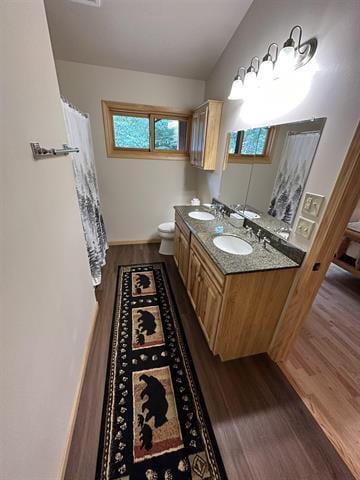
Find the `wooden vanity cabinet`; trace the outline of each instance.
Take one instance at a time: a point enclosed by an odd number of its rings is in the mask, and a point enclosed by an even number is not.
[[[216,161],[220,124],[223,102],[221,101],[209,100],[193,111],[191,137],[190,160],[192,165],[205,170],[215,170],[216,166]]]
[[[178,214],[175,215],[175,261],[198,319],[211,351],[219,356],[224,361],[265,352],[268,350],[296,272],[296,268],[247,272],[228,275],[223,274]]]
[[[175,220],[174,252],[174,259],[176,264],[178,268],[179,273],[185,285],[186,285],[187,281],[188,273],[189,255],[190,243],[190,231],[186,225],[177,214]]]
[[[222,301],[222,294],[211,280],[209,274],[194,250],[190,249],[187,289],[189,297],[196,313],[201,327],[211,349],[213,349],[218,321],[219,314]]]
[[[223,295],[223,299],[213,351],[219,354],[222,361],[267,352],[269,348],[283,309],[297,269],[289,268],[236,274],[226,276],[226,282]]]

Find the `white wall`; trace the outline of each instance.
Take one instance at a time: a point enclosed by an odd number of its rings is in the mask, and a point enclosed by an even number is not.
[[[96,163],[99,180],[99,186],[105,222],[109,241],[145,240],[157,235],[157,226],[162,222],[171,220],[174,216],[172,205],[188,203],[195,193],[196,188],[194,168],[190,166],[188,161],[150,160],[107,158],[106,154],[101,104],[102,99],[115,101],[184,108],[193,108],[203,101],[205,85],[203,81],[180,78],[62,61],[56,61],[61,92],[80,109],[90,114],[94,143]]]
[[[6,0],[1,3],[0,14],[2,85],[1,195],[4,205],[1,229],[3,236],[1,247],[2,302],[1,321],[1,411],[0,448],[2,458],[0,476],[1,480],[54,480],[58,478],[68,434],[70,416],[80,375],[80,367],[93,313],[95,302],[75,191],[70,157],[36,161],[32,159],[29,141],[39,141],[45,146],[60,146],[66,139],[57,81],[42,0]]]
[[[282,123],[308,119],[314,117],[327,117],[326,124],[306,187],[306,191],[322,194],[328,198],[360,117],[360,89],[359,54],[358,50],[360,43],[360,2],[356,0],[265,0],[255,0],[214,69],[207,83],[206,96],[211,98],[225,99],[229,92],[232,80],[239,64],[247,66],[254,55],[263,56],[270,42],[277,42],[282,45],[294,24],[300,24],[304,30],[304,39],[317,36],[319,43],[318,50],[313,60],[305,69],[310,72],[316,62],[318,70],[309,81],[309,90],[304,98],[295,106],[295,97],[300,99],[305,82],[300,82],[297,90],[292,86],[293,97],[288,96],[288,109],[278,101],[271,112],[270,98],[257,108],[250,109],[240,102],[226,101],[224,108],[221,135],[219,146],[217,171],[213,173],[199,172],[199,192],[203,201],[219,194],[221,173],[221,165],[225,144],[225,132],[274,123]]]

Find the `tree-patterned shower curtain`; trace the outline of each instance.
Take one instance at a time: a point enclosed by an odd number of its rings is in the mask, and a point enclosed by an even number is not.
[[[288,132],[284,144],[282,152],[268,212],[270,215],[291,225],[293,224],[305,186],[320,137],[320,131],[306,131],[304,132]]]
[[[92,138],[89,119],[86,115],[79,112],[72,106],[63,100],[62,102],[69,145],[79,147],[80,152],[72,155],[72,161],[76,188],[85,240],[87,248],[91,274],[95,286],[101,283],[101,268],[105,263],[106,251],[108,247],[102,214],[100,204],[93,149]]]

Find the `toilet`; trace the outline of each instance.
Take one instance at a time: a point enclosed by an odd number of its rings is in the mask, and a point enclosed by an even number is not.
[[[161,241],[160,247],[158,252],[163,255],[174,255],[174,242],[175,222],[166,222],[158,225],[158,231]]]

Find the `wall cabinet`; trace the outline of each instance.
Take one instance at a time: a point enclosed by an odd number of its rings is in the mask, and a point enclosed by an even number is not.
[[[214,170],[216,167],[216,162],[218,142],[222,109],[223,103],[222,101],[209,100],[193,111],[192,124],[191,144],[190,153],[190,161],[192,165],[205,170]]]
[[[175,220],[175,261],[205,337],[212,352],[219,355],[223,361],[265,352],[268,350],[296,272],[295,268],[242,273],[230,275],[223,275],[211,258],[180,216],[176,213]]]

